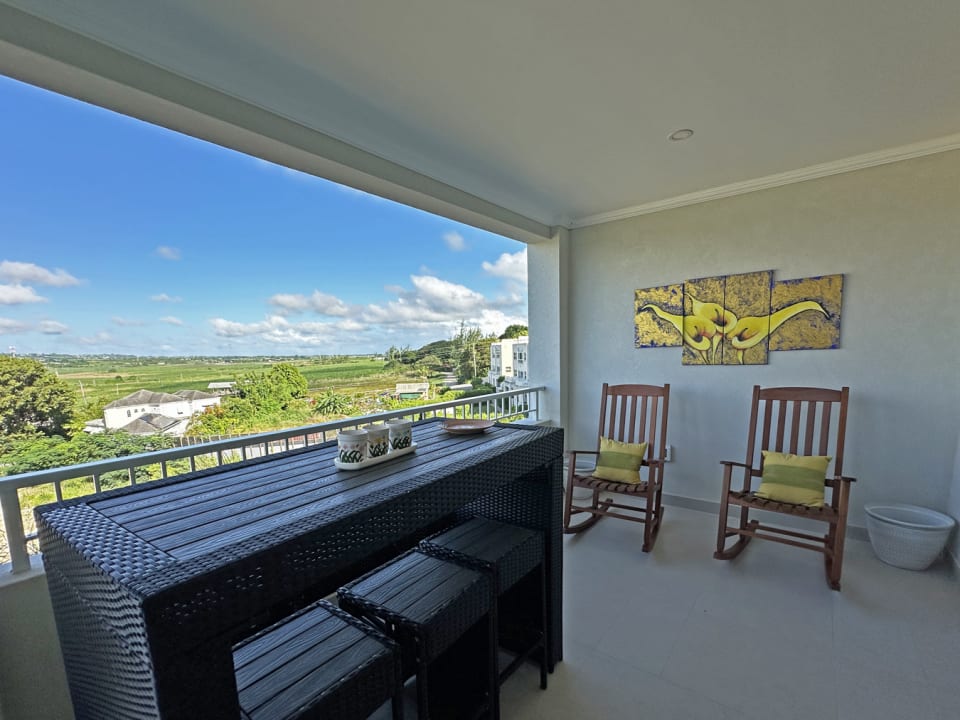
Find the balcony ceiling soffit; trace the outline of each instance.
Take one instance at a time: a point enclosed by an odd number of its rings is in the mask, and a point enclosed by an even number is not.
[[[960,4],[931,0],[878,5],[874,0],[831,0],[706,3],[689,0],[624,0],[457,3],[435,0],[396,3],[229,0],[166,0],[150,3],[105,0],[65,3],[54,0],[0,0],[143,60],[253,104],[541,223],[574,225],[678,197],[823,164],[907,146],[936,150],[960,145],[960,93],[955,92],[960,66]],[[695,135],[684,143],[666,140],[672,130],[693,127]]]

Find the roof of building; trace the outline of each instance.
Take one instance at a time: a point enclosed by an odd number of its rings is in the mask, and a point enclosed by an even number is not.
[[[416,393],[427,392],[430,386],[428,382],[420,382],[416,383],[396,383],[396,393]]]
[[[174,394],[159,392],[155,392],[142,389],[114,401],[106,405],[104,409],[126,407],[140,405],[151,405],[175,402],[181,402],[184,398]]]
[[[214,399],[220,398],[216,394],[195,390],[188,390],[179,390],[174,393],[177,396],[181,398],[191,400]]]
[[[181,422],[182,420],[155,413],[147,413],[140,416],[120,429],[131,434],[151,434],[162,433]]]
[[[208,390],[223,389],[232,389],[236,383],[232,381],[219,381],[208,383]]]

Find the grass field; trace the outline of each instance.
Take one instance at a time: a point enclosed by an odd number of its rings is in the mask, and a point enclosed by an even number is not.
[[[71,384],[87,402],[106,404],[140,389],[162,392],[172,392],[182,389],[206,390],[210,382],[233,381],[245,373],[267,371],[277,360],[265,358],[241,358],[221,359],[193,358],[130,358],[48,360],[47,364],[64,380]],[[394,374],[384,372],[385,361],[367,356],[354,356],[331,361],[311,358],[283,359],[297,368],[308,379],[310,395],[330,390],[350,395],[392,390],[397,378]]]

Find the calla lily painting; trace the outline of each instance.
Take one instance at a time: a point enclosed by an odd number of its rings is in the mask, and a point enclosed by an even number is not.
[[[774,282],[773,270],[689,280],[685,283],[638,290],[635,294],[635,347],[683,346],[682,363],[692,365],[729,365],[766,364],[770,350],[826,349],[839,347],[840,316],[843,275],[833,275]]]

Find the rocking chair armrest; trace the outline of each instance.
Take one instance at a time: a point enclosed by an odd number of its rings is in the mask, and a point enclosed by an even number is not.
[[[741,467],[747,469],[753,472],[752,466],[746,464],[741,462],[731,461],[720,461],[721,465],[729,466],[734,467],[732,466]]]
[[[856,478],[847,476],[835,476],[831,479],[834,481],[843,481],[851,483],[856,482]]]
[[[570,450],[568,453],[571,463],[573,462],[578,454],[581,454],[599,455],[599,451],[574,450]]]

